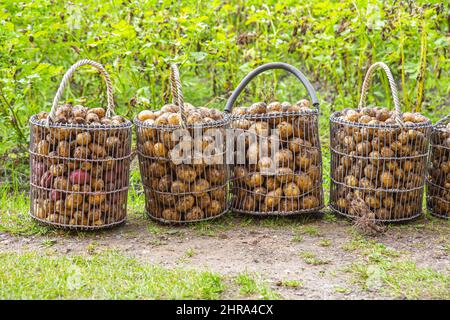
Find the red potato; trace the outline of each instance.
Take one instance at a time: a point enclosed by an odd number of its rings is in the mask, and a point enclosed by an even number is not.
[[[85,171],[81,169],[79,169],[74,171],[70,174],[69,179],[72,184],[84,184],[89,182],[91,178],[88,172]]]

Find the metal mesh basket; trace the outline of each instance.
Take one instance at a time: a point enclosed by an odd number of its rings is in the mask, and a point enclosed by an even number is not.
[[[37,115],[30,117],[30,196],[31,204],[30,213],[33,218],[43,223],[59,227],[78,229],[99,229],[117,225],[125,221],[127,206],[127,195],[129,179],[129,170],[131,158],[132,123],[126,119],[122,124],[99,125],[77,124],[65,124],[53,122],[60,98],[72,75],[78,67],[86,64],[95,67],[104,77],[107,85],[108,105],[105,117],[114,119],[114,103],[109,75],[101,65],[89,60],[81,60],[75,64],[66,72],[53,102],[52,109],[48,116],[43,119]]]
[[[450,114],[449,114],[435,125],[432,130],[431,139],[430,158],[427,179],[427,208],[430,213],[436,216],[444,218],[450,218],[450,129],[447,124],[450,118]]]
[[[366,123],[352,122],[342,119],[343,111],[334,112],[330,118],[331,179],[330,194],[330,207],[336,212],[347,217],[353,218],[370,213],[366,219],[387,222],[410,220],[421,215],[427,157],[431,127],[431,122],[423,116],[424,122],[418,123],[403,121],[394,80],[388,67],[383,63],[378,62],[371,66],[367,73],[363,84],[360,102],[356,112],[371,116],[382,109],[365,107],[365,99],[373,73],[380,66],[387,74],[395,106],[393,123]]]
[[[257,68],[248,74],[241,82],[228,100],[225,111],[231,113],[231,125],[235,136],[231,183],[232,203],[233,211],[246,214],[257,215],[290,215],[315,212],[323,208],[322,167],[321,150],[318,129],[318,101],[315,91],[310,83],[300,71],[292,66],[284,63],[268,63]],[[288,112],[279,112],[256,114],[238,114],[232,113],[233,106],[238,97],[250,81],[262,72],[273,69],[282,69],[294,75],[305,86],[312,101],[313,109],[304,108],[300,111]]]
[[[228,116],[221,120],[193,125],[186,125],[187,118],[177,66],[172,64],[171,73],[171,80],[173,103],[179,109],[181,125],[158,125],[146,123],[135,118],[134,123],[136,128],[137,144],[137,150],[141,175],[145,193],[146,205],[146,210],[149,217],[164,223],[172,224],[203,221],[219,217],[229,211],[228,190],[229,171],[225,161],[225,149],[215,149],[209,153],[205,153],[205,147],[223,145],[220,140],[225,136],[225,130],[229,125]],[[186,157],[174,158],[174,154],[183,148],[191,154]]]

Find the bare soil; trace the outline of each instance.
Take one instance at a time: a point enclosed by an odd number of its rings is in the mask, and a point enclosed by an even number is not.
[[[234,215],[208,224],[193,226],[164,226],[140,216],[132,216],[125,225],[112,230],[96,233],[69,234],[58,231],[51,235],[23,237],[0,233],[0,251],[52,250],[57,254],[86,254],[107,249],[116,249],[128,255],[136,257],[143,262],[170,267],[177,267],[211,271],[230,276],[243,272],[256,273],[284,298],[291,299],[372,299],[393,298],[380,290],[370,291],[353,281],[354,274],[345,270],[353,263],[365,259],[361,249],[348,250],[348,246],[357,236],[349,221],[339,218],[335,222],[321,219],[308,219],[299,224],[299,219],[267,220],[263,219],[245,218]],[[436,270],[448,273],[450,269],[450,262],[448,254],[450,228],[448,221],[432,218],[423,218],[407,224],[390,226],[386,232],[372,239],[398,252],[401,256],[416,262],[419,267],[430,267]],[[285,280],[297,280],[303,285],[293,288],[280,285]],[[317,263],[308,263],[305,258],[305,253],[317,258]]]

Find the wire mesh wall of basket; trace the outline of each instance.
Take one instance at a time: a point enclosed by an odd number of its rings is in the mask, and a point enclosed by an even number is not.
[[[322,168],[322,161],[318,127],[318,101],[315,91],[310,83],[300,71],[292,66],[284,63],[268,63],[257,68],[248,74],[237,87],[228,101],[225,111],[231,114],[231,126],[234,131],[234,151],[231,169],[231,176],[232,209],[237,212],[255,215],[289,215],[319,211],[323,207]],[[293,74],[306,88],[312,101],[313,108],[308,108],[309,100],[303,100],[296,104],[272,102],[268,105],[262,102],[256,103],[246,109],[233,108],[234,103],[250,81],[261,73],[273,69],[281,69]]]
[[[421,215],[431,124],[429,120],[421,115],[401,112],[395,83],[389,68],[383,63],[378,62],[370,67],[364,80],[360,102],[357,110],[349,109],[333,113],[330,118],[331,178],[330,193],[330,207],[336,212],[345,216],[352,218],[368,214],[367,219],[387,222],[409,220]],[[378,68],[382,68],[387,74],[395,107],[393,111],[378,107],[371,108],[365,107],[365,99],[374,71]]]
[[[436,216],[444,218],[450,218],[450,122],[449,124],[450,114],[434,125],[431,136],[430,158],[427,179],[427,208],[430,213]]]
[[[49,114],[43,112],[30,118],[30,192],[31,204],[30,213],[32,217],[41,222],[54,226],[78,229],[97,229],[114,226],[123,222],[126,218],[128,185],[129,181],[129,167],[131,158],[132,122],[114,114],[114,104],[110,79],[105,69],[98,63],[88,60],[80,60],[66,72],[55,97]],[[88,109],[79,105],[73,106],[69,104],[58,106],[59,101],[75,70],[82,65],[92,65],[102,74],[106,82],[108,103],[106,112],[103,108]]]
[[[190,112],[194,107],[184,102],[177,65],[171,65],[171,80],[173,103],[165,106],[160,110],[164,111],[169,109],[173,111],[170,116],[179,115],[180,125],[171,125],[162,120],[163,125],[155,117],[161,115],[162,111],[154,111],[152,119],[142,121],[135,117],[134,123],[136,128],[137,147],[140,169],[146,200],[145,204],[147,213],[150,218],[166,223],[181,223],[202,221],[216,218],[224,214],[229,210],[228,191],[229,170],[225,162],[225,133],[230,121],[221,113],[215,112],[217,117],[206,122],[199,118],[197,123],[188,123],[192,118]]]

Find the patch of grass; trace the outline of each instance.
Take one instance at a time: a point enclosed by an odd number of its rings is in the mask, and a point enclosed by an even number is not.
[[[10,252],[0,254],[0,299],[219,299],[225,288],[224,281],[220,275],[212,272],[201,272],[166,268],[144,264],[113,251],[103,253],[90,256],[61,256],[55,257],[36,252],[22,254]]]
[[[195,250],[192,248],[188,248],[190,249],[186,250],[185,255],[185,257],[190,258],[194,256],[195,254]]]
[[[344,287],[336,286],[333,288],[334,292],[339,293],[344,293],[342,294],[349,293],[352,291],[349,289]]]
[[[240,294],[247,296],[257,296],[262,299],[277,299],[281,298],[279,294],[272,290],[266,283],[255,278],[257,275],[251,275],[246,272],[245,273],[241,273],[236,276],[235,282],[239,287]]]
[[[323,239],[319,241],[319,245],[323,247],[329,247],[332,243],[331,239]]]
[[[24,192],[16,192],[10,193],[7,187],[3,185],[0,189],[0,232],[8,233],[16,235],[42,235],[51,233],[56,234],[57,230],[56,229],[48,228],[34,221],[28,213],[30,205],[28,195]]]
[[[358,251],[365,256],[370,256],[374,258],[377,257],[398,257],[401,253],[394,249],[386,247],[387,246],[383,244],[371,239],[366,239],[362,236],[355,233],[352,239],[341,247],[345,251]]]
[[[319,258],[312,252],[304,251],[306,252],[302,252],[300,255],[307,264],[312,265],[316,265],[314,266],[320,265],[324,265],[330,263],[330,261],[325,259],[321,259]]]
[[[304,240],[303,235],[299,234],[295,234],[292,239],[293,242],[297,242],[298,243],[303,241]]]
[[[364,289],[381,292],[389,295],[395,298],[418,299],[450,299],[450,279],[449,275],[432,269],[427,267],[418,267],[415,262],[409,260],[393,261],[389,258],[385,259],[373,259],[369,258],[368,260],[355,263],[351,266],[350,271],[354,273],[356,282],[360,284]]]
[[[282,280],[276,283],[277,286],[293,288],[298,288],[303,286],[303,282],[302,281],[294,280]]]
[[[301,231],[303,234],[307,234],[311,236],[316,237],[320,236],[320,232],[319,231],[316,227],[310,226],[303,226],[301,230]]]
[[[43,239],[40,244],[41,247],[45,247],[46,248],[51,247],[56,244],[56,240],[52,239]]]

